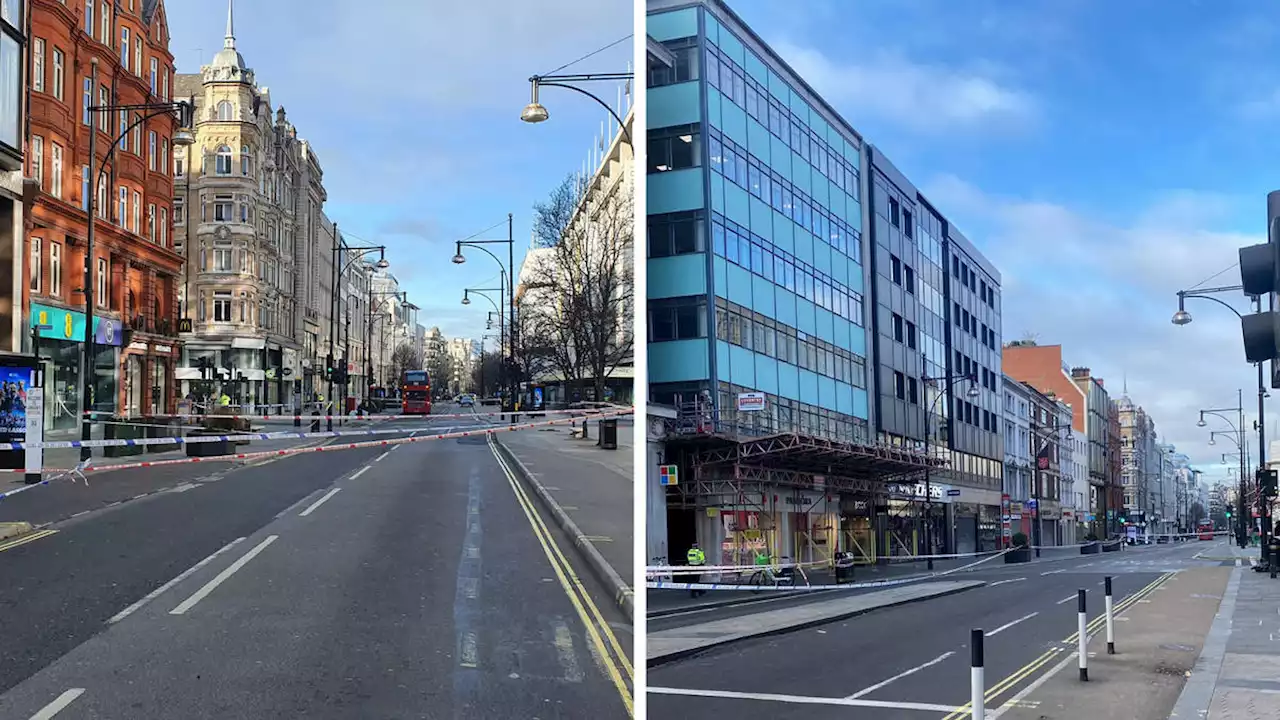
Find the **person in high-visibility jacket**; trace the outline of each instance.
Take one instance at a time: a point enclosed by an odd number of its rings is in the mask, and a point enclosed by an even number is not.
[[[686,559],[689,566],[694,567],[705,566],[706,558],[704,551],[694,542],[687,552]],[[705,590],[692,589],[691,596],[695,598],[706,592]],[[701,579],[701,575],[692,575],[692,582],[699,582]]]
[[[228,407],[231,403],[231,399],[225,392],[220,395],[219,400],[219,405],[223,407]]]

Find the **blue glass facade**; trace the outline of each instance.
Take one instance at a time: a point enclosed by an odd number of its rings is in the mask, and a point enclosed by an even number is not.
[[[869,442],[868,376],[861,162],[862,139],[749,33],[731,27],[701,4],[650,13],[647,31],[675,60],[650,69],[648,92],[648,283],[650,399],[669,404],[707,391],[716,402],[720,420],[749,435],[788,431],[853,442]],[[766,393],[765,411],[737,413],[737,397],[744,392]]]

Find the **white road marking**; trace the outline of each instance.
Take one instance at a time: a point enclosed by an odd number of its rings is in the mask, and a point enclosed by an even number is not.
[[[275,541],[280,536],[272,535],[266,538],[260,543],[230,566],[224,570],[181,604],[170,611],[170,614],[180,615],[185,613],[206,597],[215,589]]]
[[[82,688],[73,688],[66,691],[31,717],[30,720],[49,720],[72,703],[81,695],[86,691]]]
[[[753,693],[713,690],[700,690],[649,686],[647,692],[653,694],[765,701],[813,705],[829,705],[851,707],[867,707],[912,710],[949,713],[955,710],[955,705],[868,700],[857,699],[803,696],[765,693]]]
[[[339,492],[342,488],[335,487],[313,503],[298,515],[301,517],[305,517],[309,515],[313,512],[329,499]]]
[[[1038,615],[1038,612],[1033,612],[999,627],[991,631],[985,633],[985,637],[991,637],[1010,628],[1017,624],[1034,617]]]
[[[473,632],[466,632],[461,640],[460,665],[464,667],[474,668],[478,666],[478,643],[476,634]]]
[[[1047,571],[1041,573],[1041,576],[1045,576],[1065,572],[1065,569],[1059,569],[1057,570]]]
[[[1077,599],[1077,595],[1073,594],[1062,599],[1063,600],[1056,601],[1058,605],[1064,604],[1070,601]]]
[[[183,483],[170,489],[169,492],[176,493],[181,493],[200,487],[200,485],[196,483]]]
[[[391,451],[389,450],[384,452],[376,458],[373,462],[375,463],[380,461],[389,455]]]
[[[350,477],[350,480],[354,480],[358,478],[370,469],[372,465],[366,465],[356,472]]]
[[[1027,579],[1024,577],[1002,580],[994,582],[988,584],[987,587],[993,587],[1008,583],[1011,583],[1020,581],[1024,581]]]
[[[553,621],[555,638],[554,642],[559,660],[564,671],[563,679],[569,682],[582,682],[584,675],[578,663],[574,649],[572,635],[567,625],[561,619]]]
[[[934,659],[905,671],[876,684],[863,689],[845,698],[850,700],[859,698],[884,687],[889,684],[897,680],[939,663],[955,653],[954,651],[949,651]]]
[[[241,537],[232,541],[185,571],[110,618],[107,623],[113,624],[122,620],[130,615],[152,600],[188,577],[220,555],[228,551],[247,538]]]

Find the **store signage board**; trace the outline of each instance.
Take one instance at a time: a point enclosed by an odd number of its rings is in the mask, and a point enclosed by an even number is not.
[[[45,338],[84,343],[86,319],[84,313],[31,302],[30,323],[31,327],[46,326],[38,331],[41,338]],[[121,346],[123,341],[123,328],[119,320],[94,316],[95,344],[111,346]]]

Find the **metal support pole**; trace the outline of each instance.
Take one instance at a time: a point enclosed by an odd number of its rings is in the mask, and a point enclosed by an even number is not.
[[[1039,461],[1040,442],[1038,431],[1039,427],[1033,418],[1032,426],[1032,439],[1036,452],[1032,459],[1034,465],[1031,490],[1032,498],[1035,502],[1035,507],[1032,514],[1032,541],[1037,559],[1041,556],[1040,517],[1040,491],[1041,475]]]
[[[1112,576],[1107,576],[1104,578],[1105,584],[1105,606],[1106,628],[1107,653],[1111,655],[1115,655],[1113,614],[1114,608],[1112,582]]]
[[[515,331],[516,317],[514,296],[517,276],[514,261],[513,213],[508,213],[508,280],[509,314],[511,325],[509,336],[510,343],[509,354],[511,368],[508,374],[512,388],[511,399],[512,404],[511,411],[515,411],[516,394],[518,390],[519,379],[516,367],[516,343],[517,335]],[[512,423],[516,422],[516,415],[511,415]]]
[[[1257,421],[1258,443],[1258,468],[1259,472],[1266,470],[1265,405],[1264,401],[1266,392],[1263,367],[1263,363],[1258,363],[1258,417]],[[1259,485],[1259,497],[1262,504],[1261,511],[1262,540],[1264,556],[1271,562],[1273,567],[1277,559],[1270,556],[1269,539],[1273,529],[1269,511],[1269,501],[1263,496]],[[1260,309],[1261,302],[1260,297],[1257,303]]]
[[[971,718],[978,720],[985,718],[984,648],[984,631],[980,629],[971,629]]]
[[[1077,597],[1078,603],[1078,654],[1079,680],[1088,682],[1087,624],[1086,590],[1079,588]]]
[[[94,246],[96,220],[95,215],[95,203],[97,192],[96,174],[94,168],[96,156],[97,112],[92,110],[89,115],[89,150],[88,165],[92,186],[87,203],[87,223],[83,289],[86,322],[82,362],[83,367],[81,404],[82,412],[81,441],[91,441],[92,402],[96,369],[96,358],[94,318],[94,284],[93,280]],[[93,87],[97,87],[98,67],[98,58],[91,59],[91,82]],[[80,461],[88,461],[92,455],[91,447],[81,447]]]

